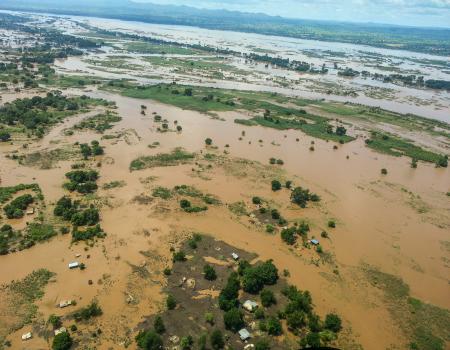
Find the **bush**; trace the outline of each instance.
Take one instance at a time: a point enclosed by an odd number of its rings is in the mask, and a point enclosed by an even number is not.
[[[85,321],[90,319],[90,318],[99,316],[103,314],[103,313],[100,307],[96,301],[91,302],[88,306],[87,306],[81,309],[74,314],[74,316],[75,320],[79,321],[83,320]]]
[[[261,302],[264,307],[269,307],[274,304],[276,304],[276,300],[274,294],[271,290],[267,289],[263,289],[260,295],[261,299]]]
[[[262,290],[265,285],[272,285],[276,283],[278,279],[278,271],[274,264],[269,260],[254,267],[250,267],[246,268],[243,274],[242,281],[244,291],[250,293],[255,294]]]
[[[287,314],[286,317],[288,327],[292,330],[296,330],[305,326],[306,324],[306,314],[302,311],[294,311],[294,312]]]
[[[154,321],[154,330],[159,334],[163,334],[166,330],[164,323],[161,316],[157,316]]]
[[[335,314],[327,314],[325,318],[324,324],[324,328],[334,332],[336,333],[340,331],[342,328],[342,322],[339,316]]]
[[[296,227],[290,227],[292,228],[287,228],[282,230],[281,232],[281,236],[282,240],[286,242],[287,244],[292,245],[296,242],[297,236],[297,231]]]
[[[11,135],[7,132],[3,130],[0,130],[0,142],[6,142],[10,140],[11,139]]]
[[[137,335],[135,339],[137,344],[139,348],[146,350],[158,350],[162,349],[163,345],[163,343],[161,338],[156,332],[152,330],[147,330],[149,331],[142,331]]]
[[[269,335],[277,336],[282,334],[282,327],[280,322],[277,318],[273,317],[271,317],[267,320],[266,325],[267,331]]]
[[[311,332],[307,334],[307,336],[301,339],[300,344],[302,347],[317,348],[321,346],[320,337],[319,333]]]
[[[224,313],[224,320],[225,328],[234,332],[236,332],[244,327],[243,313],[238,309],[236,308],[231,308],[231,309]]]
[[[336,226],[336,224],[334,220],[329,220],[328,223],[328,227],[331,228],[335,228]]]
[[[55,350],[69,350],[71,347],[73,343],[72,339],[69,334],[68,332],[62,332],[55,336],[52,343],[52,349]]]
[[[192,336],[188,335],[189,336],[182,337],[180,343],[181,350],[187,350],[191,348],[194,342]]]
[[[166,267],[163,271],[164,275],[167,276],[171,275],[172,270],[170,268]]]
[[[224,348],[225,344],[222,332],[220,330],[216,329],[211,333],[210,340],[211,345],[214,350],[220,350]]]
[[[208,313],[205,313],[205,320],[208,324],[213,325],[214,325],[215,321],[214,323],[214,314],[210,312],[206,312]]]
[[[282,186],[281,187],[281,183],[277,180],[272,180],[271,185],[272,191],[276,191],[280,190]]]
[[[387,173],[387,169],[383,168],[381,170],[381,174],[383,175],[387,175],[388,171]]]
[[[174,297],[173,296],[169,294],[166,300],[166,305],[168,309],[168,310],[172,310],[176,308],[177,303]]]
[[[179,261],[178,262],[186,261],[186,256],[184,252],[184,251],[179,250],[181,251],[175,252],[173,254],[173,261],[175,262]]]
[[[182,209],[186,209],[191,207],[191,205],[190,201],[186,199],[182,199],[180,202],[180,206]]]
[[[255,196],[255,197],[252,198],[252,203],[256,205],[258,205],[262,203],[262,201],[260,197]]]
[[[48,323],[51,324],[54,329],[60,328],[62,324],[61,317],[53,314],[49,316]]]
[[[213,142],[211,138],[206,138],[205,140],[205,144],[208,146],[212,145],[212,141]]]
[[[215,269],[210,265],[208,264],[206,264],[203,269],[205,279],[210,281],[215,280],[216,280],[217,276]]]
[[[309,189],[305,189],[301,187],[297,187],[292,191],[291,196],[291,201],[296,204],[300,206],[301,208],[305,208],[307,204],[308,201],[312,201],[316,202],[320,200],[319,196],[310,192]]]
[[[221,291],[219,295],[219,305],[222,310],[227,311],[234,307],[238,306],[238,300],[237,300],[239,292],[240,286],[238,275],[236,272],[232,272],[229,277],[225,286]]]

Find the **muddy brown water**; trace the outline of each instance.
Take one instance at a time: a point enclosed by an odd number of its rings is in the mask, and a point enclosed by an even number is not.
[[[399,330],[384,304],[381,293],[369,286],[361,270],[361,263],[371,264],[383,271],[400,276],[411,286],[411,296],[450,309],[448,271],[442,259],[449,256],[440,243],[448,240],[449,216],[450,205],[445,193],[450,190],[450,169],[436,169],[433,165],[420,163],[418,169],[410,169],[410,159],[389,157],[369,150],[361,139],[333,150],[333,143],[311,138],[298,131],[280,131],[259,127],[246,127],[232,122],[239,114],[233,112],[221,113],[222,121],[204,115],[151,101],[138,100],[101,92],[91,92],[90,95],[115,101],[123,120],[106,133],[134,129],[138,136],[100,141],[105,147],[105,157],[112,158],[114,162],[102,162],[99,185],[116,180],[125,180],[126,186],[107,191],[99,189],[98,194],[109,202],[101,208],[102,226],[109,235],[86,251],[83,243],[70,245],[70,235],[61,236],[22,252],[0,257],[0,284],[22,278],[35,269],[43,267],[57,273],[56,281],[46,286],[45,295],[37,304],[44,320],[52,313],[64,314],[73,310],[56,309],[55,304],[61,300],[74,298],[81,307],[97,297],[105,313],[94,323],[103,328],[103,337],[95,343],[98,348],[120,347],[124,344],[126,332],[133,329],[146,315],[156,312],[161,305],[162,297],[160,293],[164,280],[159,273],[169,262],[169,247],[190,231],[207,232],[229,244],[258,254],[261,259],[273,259],[278,267],[291,271],[289,281],[302,289],[310,289],[319,314],[336,311],[352,329],[354,338],[367,349],[385,348],[391,345],[402,346],[406,340],[398,336]],[[311,262],[316,256],[313,252],[299,248],[292,250],[282,242],[278,235],[273,236],[256,229],[245,217],[238,219],[224,206],[210,207],[206,213],[190,214],[178,212],[176,203],[156,201],[148,206],[132,202],[133,198],[141,193],[150,194],[149,187],[159,185],[170,187],[182,184],[194,185],[203,191],[217,195],[225,204],[243,200],[249,203],[252,195],[258,195],[278,203],[283,214],[290,219],[308,219],[311,223],[313,236],[320,237],[321,230],[326,229],[330,234],[330,240],[320,239],[325,250],[335,254],[335,264],[314,266]],[[138,156],[166,152],[178,146],[194,152],[205,152],[204,139],[211,137],[220,154],[226,148],[230,157],[239,157],[267,164],[270,157],[283,159],[286,177],[320,195],[323,199],[318,207],[298,209],[288,206],[289,194],[284,190],[273,194],[263,172],[257,176],[235,177],[218,165],[204,175],[211,179],[204,181],[192,171],[193,165],[149,169],[129,172],[130,162]],[[48,203],[52,203],[64,194],[62,187],[64,175],[70,168],[71,161],[61,161],[56,168],[45,170],[24,167],[4,157],[4,146],[0,146],[2,186],[38,182]],[[63,136],[62,131],[74,122],[70,117],[40,141],[30,146],[30,151],[44,147],[58,147],[62,144],[100,139],[100,135],[90,132],[77,132],[72,136]],[[167,118],[172,129],[176,119],[184,132],[158,133],[151,115],[153,111]],[[138,266],[145,261],[154,281],[142,286],[136,283],[130,264]],[[26,327],[10,336],[14,348],[43,348],[42,340],[34,339],[24,344],[18,338],[30,328]],[[87,270],[68,270],[67,263],[76,260],[86,263]],[[125,299],[130,291],[139,301],[138,305],[129,305]],[[337,219],[337,229],[328,229],[326,225],[329,218]],[[149,186],[143,186],[142,179],[151,176],[157,177]],[[147,116],[140,115],[140,104],[147,105]],[[156,140],[161,145],[154,150],[147,147]],[[154,258],[147,258],[139,251],[151,251]],[[380,168],[388,168],[388,176],[380,175]],[[426,212],[418,214],[417,205],[426,207]],[[315,140],[315,152],[309,151],[311,140]],[[338,279],[332,272],[336,265],[340,273]],[[420,196],[420,201],[401,188]],[[244,129],[246,134],[242,141],[238,139]],[[160,210],[169,206],[170,212]]]

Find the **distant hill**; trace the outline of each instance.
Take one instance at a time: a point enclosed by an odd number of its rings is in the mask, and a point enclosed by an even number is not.
[[[1,0],[0,9],[39,12],[70,15],[91,16],[152,23],[194,26],[210,29],[230,30],[317,40],[361,44],[385,48],[391,48],[414,51],[446,56],[450,54],[450,29],[409,27],[390,25],[370,24],[360,24],[340,22],[290,19],[262,14],[248,13],[233,11],[199,9],[185,6],[163,5],[148,3],[138,3],[127,0]]]

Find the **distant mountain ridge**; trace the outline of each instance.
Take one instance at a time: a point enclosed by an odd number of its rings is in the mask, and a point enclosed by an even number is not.
[[[162,24],[195,26],[200,28],[237,31],[289,37],[327,41],[361,44],[385,48],[392,48],[443,55],[450,55],[450,29],[440,28],[425,28],[375,24],[371,23],[363,24],[327,21],[296,19],[291,19],[259,13],[248,13],[236,11],[201,9],[186,6],[164,5],[149,3],[135,2],[128,0],[67,0],[63,1],[53,0],[1,0],[0,9],[19,11],[44,12],[68,15],[90,16]]]

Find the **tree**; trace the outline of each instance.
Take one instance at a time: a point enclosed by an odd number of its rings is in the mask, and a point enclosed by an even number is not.
[[[154,323],[154,327],[155,331],[159,334],[163,334],[166,330],[164,323],[161,316],[157,316],[155,319]]]
[[[306,314],[302,311],[295,311],[286,315],[287,324],[290,329],[295,330],[304,327],[306,324]]]
[[[189,336],[182,337],[180,343],[181,350],[187,350],[191,348],[194,342],[194,341],[191,335],[187,335]]]
[[[62,324],[61,317],[59,316],[57,316],[53,314],[52,314],[49,316],[48,323],[52,325],[54,329],[60,328]]]
[[[345,127],[341,126],[338,126],[336,129],[336,133],[338,136],[342,136],[346,135],[346,131],[347,131]]]
[[[149,331],[142,331],[137,335],[135,339],[139,348],[146,350],[158,350],[162,349],[163,343],[161,338],[156,332],[152,330],[147,330]]]
[[[267,321],[266,326],[268,334],[271,335],[277,336],[282,334],[282,327],[280,322],[277,318],[273,317],[270,317]]]
[[[332,331],[336,333],[340,331],[342,328],[342,322],[339,316],[335,314],[331,313],[326,315],[324,323],[324,328]]]
[[[383,175],[387,175],[387,173],[388,173],[386,168],[382,168],[381,170],[381,174]]]
[[[203,269],[205,279],[211,281],[216,279],[217,277],[217,275],[215,269],[211,265],[207,264],[206,264]]]
[[[261,299],[261,302],[264,307],[269,307],[274,304],[276,304],[276,300],[274,294],[271,290],[267,289],[263,289],[260,295]]]
[[[6,142],[10,140],[11,136],[8,132],[4,130],[0,130],[0,142]]]
[[[212,141],[213,142],[211,138],[206,138],[205,140],[205,144],[208,146],[212,145]]]
[[[281,237],[287,244],[292,245],[296,242],[297,233],[297,229],[294,227],[290,227],[292,228],[287,228],[282,230],[281,233]]]
[[[331,228],[335,228],[336,226],[336,224],[334,220],[329,220],[328,223],[328,227]]]
[[[186,259],[186,256],[184,252],[184,251],[179,250],[181,251],[175,252],[173,255],[173,259],[171,259],[175,262],[180,261],[178,262],[183,261],[187,260]]]
[[[225,344],[222,332],[218,329],[216,329],[211,333],[210,340],[211,345],[214,350],[219,350],[224,348]]]
[[[260,197],[254,196],[252,199],[252,203],[256,205],[258,205],[262,203],[262,201]]]
[[[302,338],[301,342],[300,340],[300,345],[304,348],[317,348],[321,346],[320,337],[319,333],[311,332],[309,333],[308,333],[306,337]]]
[[[238,309],[237,308],[233,308],[224,313],[224,320],[225,328],[234,332],[236,332],[241,329],[243,328],[244,324],[243,316],[242,312]]]
[[[169,310],[174,310],[177,304],[176,299],[172,296],[174,295],[169,294],[166,300],[166,305],[168,309]]]
[[[191,207],[191,205],[190,201],[186,199],[182,199],[180,202],[180,206],[183,210],[184,209]]]
[[[272,180],[271,185],[272,191],[276,191],[280,190],[282,186],[281,187],[281,183],[277,180]]]
[[[68,332],[63,332],[58,334],[54,337],[52,344],[52,349],[55,350],[68,350],[72,347],[73,341]]]
[[[305,208],[307,204],[308,201],[311,200],[311,194],[309,190],[301,187],[297,187],[292,191],[291,196],[291,201],[296,204],[300,206],[301,208]]]

